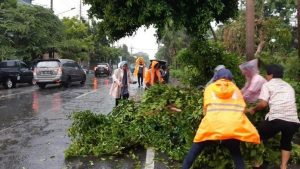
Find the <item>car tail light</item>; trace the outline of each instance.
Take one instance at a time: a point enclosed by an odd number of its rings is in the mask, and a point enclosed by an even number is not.
[[[62,68],[60,66],[57,70],[57,74],[60,75],[62,74]]]
[[[62,74],[62,70],[61,67],[58,67],[58,68],[54,70],[55,74],[57,75],[61,75]]]
[[[38,75],[37,74],[37,68],[34,68],[33,73],[34,76]]]

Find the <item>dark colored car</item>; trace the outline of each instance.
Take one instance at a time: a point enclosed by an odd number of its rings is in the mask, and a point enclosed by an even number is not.
[[[134,73],[135,67],[135,63],[134,65],[133,63],[129,65],[129,69],[132,74]]]
[[[40,88],[44,88],[48,84],[60,84],[64,86],[65,87],[69,87],[72,82],[80,82],[81,84],[85,84],[86,78],[86,74],[84,70],[78,64],[78,63],[72,60],[68,59],[51,59],[49,60],[39,60],[36,65],[34,71],[34,78],[36,82],[36,83]]]
[[[19,83],[25,83],[34,84],[33,76],[33,72],[31,68],[30,70],[30,67],[22,61],[18,60],[5,60],[1,62],[0,63],[0,82],[4,87],[9,89],[12,88],[16,87],[16,84]]]
[[[107,63],[99,63],[94,69],[94,70],[95,77],[98,77],[102,75],[110,76],[111,74],[111,66]]]

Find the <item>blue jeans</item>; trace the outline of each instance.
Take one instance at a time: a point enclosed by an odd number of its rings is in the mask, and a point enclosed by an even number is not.
[[[238,169],[244,169],[244,162],[243,158],[241,154],[240,147],[240,142],[239,140],[229,139],[231,140],[226,140],[222,141],[222,144],[228,148],[232,157],[233,161],[234,159],[235,168]],[[201,152],[204,148],[205,146],[214,141],[203,141],[205,142],[193,143],[192,146],[184,160],[183,164],[182,169],[188,169],[190,168],[197,157]]]

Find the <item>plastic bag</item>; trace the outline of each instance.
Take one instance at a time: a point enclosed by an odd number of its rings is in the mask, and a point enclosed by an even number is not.
[[[264,78],[260,75],[259,74],[258,63],[258,59],[253,59],[255,60],[252,60],[240,65],[239,67],[246,79],[246,82],[244,86],[241,91],[243,95],[246,102],[251,103],[255,103],[257,100],[261,90],[262,85],[266,82],[265,78]]]

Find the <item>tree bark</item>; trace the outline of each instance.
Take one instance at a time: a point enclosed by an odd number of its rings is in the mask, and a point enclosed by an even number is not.
[[[263,28],[263,21],[264,23],[263,19],[258,19],[256,23],[256,27],[259,33],[259,45],[258,45],[254,56],[256,57],[256,56],[260,54],[265,46],[265,34]]]
[[[213,29],[211,25],[210,24],[210,29],[211,31],[215,42],[217,42],[217,37],[214,30]]]
[[[246,58],[248,61],[254,59],[254,34],[255,24],[254,20],[255,10],[255,0],[247,0],[246,3]]]

